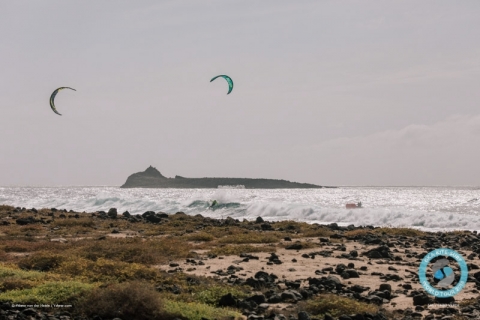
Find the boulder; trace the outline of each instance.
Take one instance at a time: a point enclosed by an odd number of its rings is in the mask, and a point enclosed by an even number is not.
[[[109,218],[115,219],[117,216],[117,209],[115,208],[110,208],[107,214]]]
[[[235,307],[237,304],[237,299],[230,293],[227,294],[221,297],[218,303],[219,306],[222,307]]]

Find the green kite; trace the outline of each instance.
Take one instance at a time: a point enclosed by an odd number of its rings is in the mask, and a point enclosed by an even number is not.
[[[229,90],[227,94],[227,95],[231,93],[233,89],[234,83],[233,85],[233,81],[229,76],[225,75],[218,75],[210,80],[210,82],[211,82],[220,77],[224,78],[227,82],[229,86]]]
[[[54,101],[55,97],[60,90],[66,89],[70,89],[76,91],[75,89],[68,87],[59,87],[61,88],[57,88],[51,95],[50,100],[50,105],[53,111],[54,112],[59,115],[61,115],[56,109],[55,104],[54,106]]]

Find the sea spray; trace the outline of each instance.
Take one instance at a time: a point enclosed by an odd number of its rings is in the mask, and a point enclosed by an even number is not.
[[[475,188],[431,187],[387,187],[346,187],[335,189],[202,189],[122,189],[115,187],[60,187],[56,188],[10,187],[1,187],[0,192],[1,204],[32,208],[54,208],[88,212],[105,211],[114,206],[119,212],[128,211],[133,214],[141,214],[146,211],[173,213],[182,211],[190,215],[200,214],[215,218],[229,218],[254,220],[259,215],[266,220],[286,220],[305,221],[311,223],[329,223],[384,226],[403,227],[413,227],[428,230],[480,230],[480,201],[471,201],[478,197],[479,191]],[[345,209],[345,203],[362,201],[363,209]],[[216,199],[216,206],[211,206]]]

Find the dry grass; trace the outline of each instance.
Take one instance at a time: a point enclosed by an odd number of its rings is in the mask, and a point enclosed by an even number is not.
[[[60,265],[60,263],[66,260],[66,257],[54,253],[48,252],[40,252],[36,254],[22,258],[17,264],[21,269],[27,270],[44,271],[48,271],[54,269]]]
[[[59,227],[72,228],[77,227],[92,228],[95,226],[95,222],[92,218],[82,217],[82,218],[75,219],[77,218],[60,219],[56,219],[51,223],[51,227]],[[75,230],[70,230],[73,231]]]
[[[149,284],[138,282],[130,282],[123,284],[117,284],[111,285],[106,288],[98,288],[93,290],[84,298],[79,301],[76,306],[76,313],[80,315],[92,317],[98,315],[103,318],[110,319],[119,317],[123,319],[154,320],[165,320],[174,319],[177,315],[170,315],[163,311],[163,303],[159,294]]]
[[[480,298],[471,298],[469,299],[465,299],[459,302],[459,304],[462,308],[463,307],[474,305],[480,302]]]
[[[242,253],[249,253],[266,252],[270,253],[272,252],[276,252],[276,247],[268,245],[257,246],[247,245],[230,245],[220,246],[213,249],[208,252],[209,254],[213,254],[226,256],[231,255],[239,255]]]
[[[46,251],[44,250],[53,251],[63,251],[71,245],[58,242],[52,242],[44,240],[40,240],[34,239],[34,241],[18,240],[4,240],[0,245],[0,249],[2,249],[6,252],[23,253],[27,252]]]
[[[199,232],[188,235],[186,235],[185,238],[187,241],[191,241],[206,242],[212,241],[216,238],[214,236],[206,232]]]
[[[5,251],[1,250],[0,251],[0,262],[7,262],[11,261],[15,259],[15,257],[11,255],[6,253]]]
[[[419,230],[408,228],[389,228],[383,227],[385,228],[365,229],[359,229],[347,231],[343,234],[348,237],[363,236],[367,234],[383,235],[383,234],[391,236],[396,236],[417,237],[422,236],[426,234],[425,232]]]
[[[242,234],[248,233],[251,232],[244,228],[236,227],[238,226],[224,227],[214,227],[208,226],[204,231],[209,234],[210,234],[216,238],[220,238],[228,236],[232,236]]]
[[[219,239],[218,242],[227,244],[243,244],[256,243],[260,244],[271,243],[275,243],[279,241],[280,237],[274,233],[252,232],[242,233],[232,235],[228,235]]]
[[[301,306],[308,312],[316,316],[321,316],[328,313],[332,316],[337,317],[344,314],[363,313],[378,313],[379,307],[375,305],[362,302],[349,298],[339,296],[332,294],[322,294],[309,301],[301,303]]]
[[[85,282],[122,282],[130,280],[138,280],[153,281],[159,279],[159,272],[153,268],[139,264],[133,263],[129,263],[118,261],[114,261],[101,258],[95,261],[79,258],[74,258],[63,261],[54,271],[63,275],[67,275],[76,279],[80,279]]]
[[[0,284],[0,291],[19,290],[28,289],[32,288],[32,284],[28,281],[14,277],[8,277],[1,280],[3,281]]]
[[[112,239],[108,238],[104,240],[92,242],[91,240],[83,240],[75,244],[79,247],[76,251],[78,255],[94,261],[100,258],[109,259],[117,261],[131,262],[151,265],[167,262],[171,260],[187,258],[192,247],[188,242],[172,237],[164,237],[162,238],[149,239],[145,240],[140,238]]]
[[[303,231],[301,234],[302,237],[328,237],[334,233],[333,231],[327,228],[323,227],[318,227],[314,228],[309,228]]]

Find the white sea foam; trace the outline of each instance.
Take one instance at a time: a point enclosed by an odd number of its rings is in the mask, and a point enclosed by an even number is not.
[[[480,230],[480,201],[472,200],[478,198],[480,192],[477,188],[419,187],[386,188],[350,187],[334,189],[274,190],[224,189],[123,189],[112,187],[25,188],[0,188],[0,204],[5,204],[30,208],[52,208],[91,212],[116,207],[120,212],[127,211],[133,214],[140,214],[146,211],[160,211],[170,213],[182,211],[188,214],[198,214],[218,218],[232,217],[238,219],[254,219],[259,216],[267,220],[288,220],[305,221],[311,223],[332,223],[362,225],[409,227],[431,230]],[[345,209],[345,203],[362,201],[364,209]],[[212,200],[217,200],[218,204],[211,208]]]

